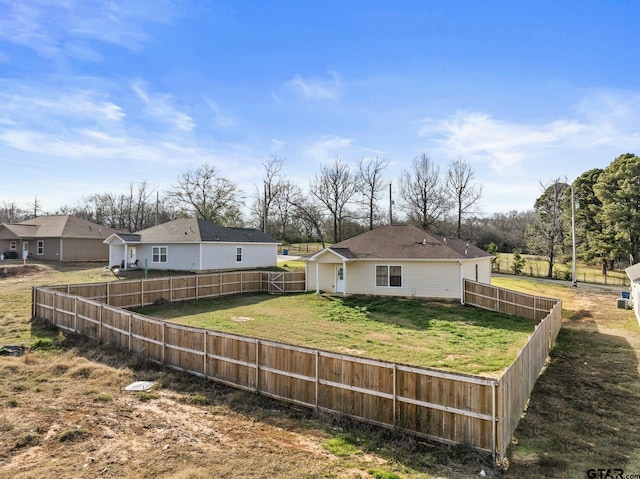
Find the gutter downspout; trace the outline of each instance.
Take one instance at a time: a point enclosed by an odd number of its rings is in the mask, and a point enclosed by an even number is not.
[[[459,260],[460,270],[460,301],[461,305],[464,305],[464,279],[463,268],[463,264],[462,260]]]

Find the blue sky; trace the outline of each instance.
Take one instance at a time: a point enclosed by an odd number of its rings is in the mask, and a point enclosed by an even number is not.
[[[207,162],[239,185],[250,199],[262,177],[262,163],[274,155],[283,161],[286,176],[304,188],[323,165],[338,158],[354,166],[360,158],[377,156],[391,160],[386,179],[393,182],[396,201],[398,178],[416,157],[426,152],[443,170],[457,157],[470,162],[483,189],[483,213],[529,210],[540,193],[540,184],[565,175],[571,181],[590,168],[603,168],[623,152],[640,153],[640,42],[636,36],[640,7],[637,1],[320,1],[185,1],[0,0],[0,203],[13,201],[25,209],[36,197],[45,211],[78,204],[81,198],[97,192],[125,193],[131,182],[145,181],[160,191],[170,188],[181,174]]]

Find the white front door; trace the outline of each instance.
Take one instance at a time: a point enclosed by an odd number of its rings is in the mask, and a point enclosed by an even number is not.
[[[335,269],[336,274],[335,283],[335,292],[338,293],[344,293],[345,291],[344,273],[344,269],[343,266],[336,266],[336,271]]]
[[[29,243],[27,242],[23,242],[23,251],[22,255],[23,259],[27,259],[29,252]]]

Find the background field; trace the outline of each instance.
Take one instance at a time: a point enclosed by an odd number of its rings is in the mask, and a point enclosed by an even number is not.
[[[512,479],[526,477],[585,478],[589,468],[621,468],[627,474],[639,474],[640,394],[639,368],[640,330],[632,312],[614,307],[621,288],[573,287],[508,277],[494,278],[494,284],[536,294],[562,298],[565,322],[548,366],[535,387],[529,408],[515,433],[507,470],[492,467],[490,456],[460,447],[443,446],[312,413],[146,364],[119,351],[71,336],[64,337],[38,323],[30,323],[30,287],[35,284],[117,280],[110,272],[88,265],[66,265],[56,269],[49,265],[34,265],[17,275],[0,278],[0,344],[40,344],[40,349],[23,358],[0,357],[0,477],[130,477],[207,478],[211,477],[356,478],[477,478],[483,469],[488,477]],[[127,393],[120,388],[138,379],[159,381],[157,388],[147,393]]]

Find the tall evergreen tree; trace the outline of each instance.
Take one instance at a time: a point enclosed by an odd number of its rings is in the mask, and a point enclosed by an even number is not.
[[[602,249],[608,253],[609,259],[628,257],[631,263],[640,260],[640,158],[632,153],[626,153],[615,159],[599,176],[594,186],[595,197],[603,204],[596,218],[602,224],[602,238],[601,243]],[[605,242],[609,242],[608,246]]]

